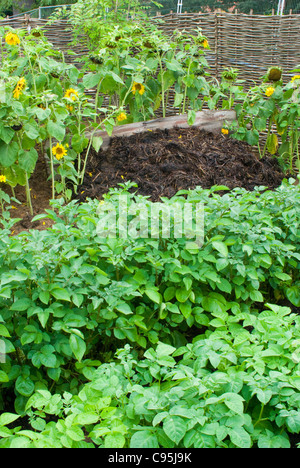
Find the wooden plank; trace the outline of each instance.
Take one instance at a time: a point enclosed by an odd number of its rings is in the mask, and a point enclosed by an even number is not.
[[[170,129],[175,127],[180,128],[189,128],[190,126],[187,121],[187,114],[180,115],[177,115],[164,118],[159,118],[152,120],[122,125],[115,127],[110,138],[106,131],[99,130],[94,135],[103,139],[103,143],[101,147],[104,150],[108,148],[111,138],[116,137],[124,137],[147,131]],[[236,119],[236,115],[235,111],[211,111],[207,110],[197,112],[195,121],[192,127],[197,127],[207,131],[216,133],[220,131],[225,121],[231,122]],[[90,138],[92,134],[87,132],[85,137]]]

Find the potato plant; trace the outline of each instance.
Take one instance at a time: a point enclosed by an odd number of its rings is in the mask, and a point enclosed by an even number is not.
[[[23,430],[19,425],[20,415],[6,412],[0,416],[0,448],[7,448],[167,448],[291,448],[289,435],[300,432],[299,407],[299,390],[300,386],[299,365],[299,315],[291,313],[290,308],[267,304],[266,309],[259,314],[248,314],[246,318],[239,317],[239,327],[237,321],[232,321],[220,330],[209,330],[195,337],[193,342],[177,348],[160,342],[152,348],[146,351],[142,359],[127,345],[117,351],[113,362],[98,364],[88,360],[86,368],[86,381],[76,396],[68,391],[54,394],[43,388],[38,388],[26,402],[25,413],[30,429]],[[8,427],[14,421],[15,428]],[[75,366],[80,369],[83,363]]]
[[[104,361],[109,361],[118,348],[129,342],[140,355],[160,342],[176,348],[186,345],[193,337],[201,332],[222,332],[230,325],[231,329],[242,330],[241,320],[250,326],[265,304],[286,301],[293,307],[299,307],[299,188],[287,182],[274,192],[257,190],[251,193],[239,188],[223,196],[214,193],[223,187],[179,193],[176,197],[182,203],[204,202],[206,216],[205,241],[201,249],[186,243],[184,239],[159,239],[105,238],[97,236],[96,227],[99,220],[98,201],[92,200],[79,205],[75,201],[65,206],[61,198],[46,215],[54,221],[54,227],[48,231],[24,233],[16,237],[10,237],[8,228],[1,239],[0,337],[6,345],[7,360],[0,368],[2,406],[12,401],[21,415],[28,399],[38,388],[77,393],[92,368]],[[125,184],[118,190],[112,190],[107,196],[111,203],[118,203],[118,196],[125,193],[132,204],[136,196],[128,191],[131,186]],[[152,203],[142,197],[136,197],[147,206]]]
[[[28,32],[0,28],[2,68],[0,74],[0,182],[11,186],[24,185],[30,207],[30,176],[34,171],[40,148],[48,153],[51,168],[52,194],[51,208],[34,220],[49,218],[53,223],[50,229],[11,235],[15,220],[10,217],[11,204],[18,201],[1,190],[0,287],[0,448],[287,448],[295,445],[291,436],[299,434],[300,326],[298,310],[300,306],[299,245],[300,190],[294,179],[286,180],[274,191],[258,186],[251,193],[239,187],[231,191],[222,186],[179,191],[172,199],[162,198],[162,205],[167,208],[176,203],[183,208],[202,204],[204,209],[204,237],[202,246],[174,235],[177,213],[172,212],[170,236],[165,237],[159,225],[155,236],[125,236],[119,224],[115,237],[100,236],[98,228],[108,206],[120,217],[120,196],[127,199],[126,217],[132,223],[137,205],[142,207],[139,222],[146,223],[154,205],[148,198],[135,194],[136,184],[129,182],[110,189],[101,202],[88,199],[84,204],[71,197],[83,179],[90,149],[98,151],[102,142],[95,132],[100,128],[111,134],[114,126],[151,118],[160,109],[164,117],[173,92],[175,113],[187,113],[190,125],[201,107],[230,109],[237,105],[238,121],[234,127],[234,136],[258,147],[262,156],[268,151],[288,161],[290,169],[298,168],[299,74],[283,87],[280,70],[269,70],[262,84],[245,94],[236,69],[224,69],[220,83],[210,76],[206,59],[209,43],[200,29],[189,34],[177,31],[168,39],[154,26],[123,21],[121,27],[109,21],[108,34],[100,36],[92,29],[86,29],[92,51],[82,71],[66,63],[63,54],[55,52],[40,30]],[[95,87],[95,102],[88,101],[85,90]],[[265,148],[259,144],[260,132],[267,133]],[[72,14],[86,8],[84,2],[79,2]],[[105,5],[95,0],[88,3],[92,15],[93,6]],[[120,13],[117,8],[109,14],[109,20]],[[223,127],[224,138],[230,130]]]

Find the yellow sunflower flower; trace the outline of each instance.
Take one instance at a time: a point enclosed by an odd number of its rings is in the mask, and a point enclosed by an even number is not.
[[[205,39],[202,43],[203,48],[205,49],[209,49],[210,47],[208,41]]]
[[[228,129],[223,128],[222,127],[221,132],[223,135],[228,135],[229,131]]]
[[[20,44],[20,40],[17,34],[13,33],[14,32],[10,32],[5,36],[5,40],[8,45],[18,45]]]
[[[58,160],[62,159],[67,153],[67,149],[61,144],[59,143],[58,142],[56,146],[52,148],[52,153],[56,158]]]
[[[272,87],[268,87],[265,92],[265,94],[268,98],[269,97],[274,93],[275,89]]]
[[[294,82],[296,80],[300,80],[300,75],[296,75],[292,77],[291,82]]]
[[[67,90],[65,94],[65,98],[69,98],[73,100],[74,102],[77,98],[78,100],[78,91],[74,90],[76,89],[71,88],[67,89]]]
[[[4,175],[0,175],[0,183],[6,183],[6,176]]]
[[[145,89],[144,85],[140,83],[134,82],[132,88],[132,92],[135,96],[136,91],[137,92],[141,95],[143,95],[145,91]]]
[[[74,106],[70,105],[67,104],[66,107],[69,112],[73,112],[74,108]]]
[[[18,81],[13,93],[13,97],[16,99],[19,99],[20,96],[24,90],[26,86],[26,82],[25,78],[22,78]]]
[[[15,99],[19,99],[19,98],[21,94],[21,92],[19,88],[17,87],[16,87],[13,93],[14,100]]]
[[[117,116],[117,120],[120,122],[123,121],[127,119],[127,117],[126,113],[122,112]]]

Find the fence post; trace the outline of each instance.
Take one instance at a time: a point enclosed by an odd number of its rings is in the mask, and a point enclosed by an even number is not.
[[[40,21],[41,19],[41,7],[39,7],[38,10],[38,17]]]
[[[215,13],[215,70],[216,78],[219,79],[219,24],[218,15],[219,14]]]

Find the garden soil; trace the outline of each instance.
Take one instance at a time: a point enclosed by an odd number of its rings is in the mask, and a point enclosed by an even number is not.
[[[31,197],[34,216],[44,213],[46,209],[51,209],[49,202],[52,194],[51,183],[48,179],[45,160],[42,154],[39,154],[39,158],[37,162],[35,170],[30,179],[29,182],[31,190]],[[20,218],[21,220],[13,226],[13,234],[17,234],[23,231],[27,231],[31,229],[37,229],[42,230],[46,229],[52,225],[52,221],[48,219],[44,219],[33,223],[31,214],[26,202],[26,196],[25,187],[17,186],[15,190],[16,197],[20,204],[12,202],[11,217],[14,218]],[[13,195],[9,187],[2,185],[1,189],[5,190],[11,196]]]
[[[285,176],[281,170],[276,158],[270,156],[259,159],[248,144],[241,142],[220,134],[209,133],[194,127],[186,129],[174,128],[170,130],[147,131],[127,137],[116,137],[111,139],[109,148],[105,151],[91,153],[83,186],[79,190],[79,196],[82,201],[87,197],[94,198],[99,198],[111,188],[125,181],[137,182],[138,186],[138,193],[149,197],[153,201],[159,201],[161,196],[171,198],[181,189],[193,189],[198,186],[207,189],[215,185],[224,185],[230,189],[237,187],[243,187],[248,190],[253,190],[255,186],[267,186],[270,190],[278,187]]]
[[[212,134],[194,127],[186,129],[174,128],[170,130],[147,131],[127,137],[113,137],[107,151],[90,152],[85,179],[74,198],[84,201],[88,198],[101,198],[109,189],[127,181],[137,182],[138,186],[137,192],[150,197],[151,201],[159,201],[161,196],[170,198],[183,189],[193,189],[198,186],[206,189],[216,185],[224,185],[231,189],[238,187],[243,187],[248,190],[253,190],[255,186],[267,186],[270,190],[278,187],[286,176],[282,173],[276,158],[268,156],[260,160],[249,145],[220,134]],[[30,180],[32,200],[34,215],[41,214],[48,208],[51,195],[51,183],[47,179],[46,164],[41,154],[35,171]],[[24,187],[16,187],[16,195],[22,205],[13,204],[12,217],[23,219],[14,226],[14,234],[31,229],[45,229],[51,225],[51,221],[46,219],[33,223],[27,206]],[[6,191],[11,195],[9,186]]]

